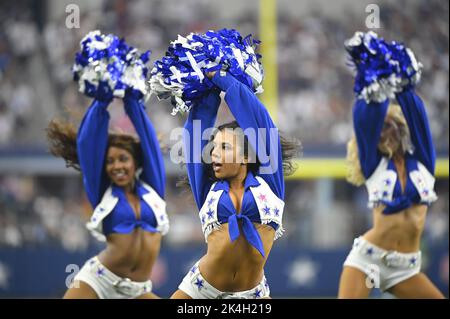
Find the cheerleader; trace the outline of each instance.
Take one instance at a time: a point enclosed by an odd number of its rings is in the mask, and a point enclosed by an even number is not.
[[[140,92],[127,88],[123,102],[126,113],[132,122],[136,131],[139,136],[139,140],[129,135],[108,133],[109,115],[107,108],[112,99],[112,93],[105,86],[99,90],[107,93],[98,95],[85,114],[78,132],[69,124],[54,120],[50,123],[47,131],[52,154],[64,158],[68,166],[81,170],[87,196],[95,211],[86,226],[98,240],[106,241],[106,248],[96,256],[87,261],[75,277],[72,285],[65,294],[63,298],[157,298],[152,292],[151,272],[160,250],[161,236],[168,232],[169,224],[164,202],[165,173],[162,155],[155,131],[145,111]]]
[[[405,86],[393,92],[397,103],[389,102],[389,94],[374,95],[380,87],[385,94],[388,89],[387,82],[381,81],[382,86],[371,86],[371,90],[363,90],[354,105],[353,112],[354,137],[348,142],[347,156],[350,166],[348,181],[355,185],[365,184],[369,195],[369,206],[372,210],[373,218],[373,227],[363,235],[354,240],[353,247],[344,264],[340,280],[338,298],[367,298],[372,288],[379,288],[383,291],[387,291],[399,298],[443,298],[442,294],[420,270],[421,260],[420,241],[429,205],[437,199],[434,189],[435,152],[427,116],[424,104],[411,85]],[[365,34],[358,33],[347,45],[348,52],[361,52],[362,45],[371,46],[366,56],[375,55],[374,60],[361,65],[357,59],[358,73],[365,66],[388,60],[381,59],[377,60],[377,44],[381,43],[384,50],[390,50],[391,46],[383,42],[372,33]],[[409,72],[414,69],[420,76],[420,68],[411,52],[407,50],[409,57],[405,59],[411,64],[411,68],[403,68]],[[387,67],[403,64],[399,63],[389,63]],[[380,64],[376,70],[380,70],[386,66]],[[356,84],[354,89],[358,92]]]
[[[284,141],[276,132],[275,136],[268,132],[277,130],[267,111],[250,88],[225,71],[207,73],[208,78],[221,90],[225,92],[225,99],[236,121],[218,127],[209,142],[202,140],[201,149],[206,150],[210,149],[211,163],[195,163],[193,154],[194,134],[194,126],[199,122],[202,137],[207,129],[214,126],[221,98],[217,89],[213,89],[200,103],[192,108],[185,125],[186,133],[184,140],[185,147],[192,151],[187,156],[187,170],[189,181],[199,212],[199,216],[207,245],[207,253],[193,265],[171,298],[176,299],[185,299],[270,298],[269,284],[264,274],[264,267],[273,245],[273,241],[281,236],[283,232],[282,219],[284,207],[284,192],[283,161],[287,169],[293,169],[288,160],[295,154],[298,147],[295,143]],[[251,160],[249,149],[258,150],[258,146],[268,155],[269,161],[272,165],[270,173],[260,173],[261,161],[259,153],[256,161]],[[266,129],[267,139],[254,141],[242,133],[247,129]],[[244,140],[239,145],[238,140]]]

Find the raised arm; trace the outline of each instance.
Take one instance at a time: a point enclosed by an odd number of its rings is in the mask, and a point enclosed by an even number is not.
[[[213,128],[216,118],[221,99],[218,91],[215,90],[210,92],[199,104],[194,106],[191,110],[184,126],[185,130],[183,136],[184,148],[188,176],[192,191],[198,208],[200,209],[204,202],[211,186],[212,182],[208,176],[205,165],[201,163],[201,155],[204,148],[208,144],[208,139],[202,139],[203,133],[208,129]]]
[[[262,166],[258,175],[264,179],[279,198],[284,199],[284,181],[282,156],[280,140],[278,130],[271,118],[267,110],[252,91],[245,85],[229,74],[222,75],[218,71],[214,76],[212,80],[220,89],[226,93],[225,98],[229,108],[239,125],[244,130],[251,129],[255,131],[256,140],[248,135],[250,145],[253,147]],[[263,131],[258,131],[258,129],[266,129]]]
[[[358,99],[355,104],[353,110],[353,121],[354,129],[358,146],[359,158],[362,171],[366,179],[370,177],[380,162],[382,156],[378,149],[378,145],[383,127],[389,104],[388,100],[381,103],[371,102],[373,103],[368,104],[362,99]]]
[[[139,92],[135,92],[128,90],[125,95],[124,102],[125,111],[133,124],[136,131],[139,137],[142,151],[142,172],[141,176],[142,180],[152,186],[159,195],[164,199],[165,191],[165,171],[163,158],[156,132],[145,111],[145,107],[140,99]]]
[[[418,95],[417,96],[413,90],[406,90],[396,95],[397,99],[408,125],[412,142],[414,147],[414,156],[428,169],[431,174],[434,174],[435,170],[435,159],[436,157],[427,115],[423,102]]]
[[[107,108],[109,101],[102,101],[95,99],[87,111],[81,123],[77,137],[77,154],[83,176],[83,183],[89,200],[93,208],[97,206],[108,186],[109,182],[104,166],[108,143],[108,135],[109,115]]]

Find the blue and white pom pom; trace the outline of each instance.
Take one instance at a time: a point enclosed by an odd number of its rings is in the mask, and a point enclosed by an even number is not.
[[[89,33],[80,41],[81,51],[76,53],[75,62],[72,69],[74,80],[78,82],[80,92],[90,97],[98,97],[107,91],[115,97],[123,98],[125,94],[125,90],[129,88],[137,90],[146,98],[149,94],[146,81],[147,81],[148,69],[146,64],[149,60],[151,52],[147,51],[141,54],[134,48],[128,45],[125,41],[112,34],[104,35],[97,30]]]
[[[150,85],[151,93],[156,95],[160,99],[170,98],[173,106],[172,115],[187,112],[205,95],[215,87],[214,83],[203,74],[207,72],[225,70],[246,85],[256,93],[263,93],[262,84],[264,76],[263,69],[260,61],[261,55],[254,53],[259,41],[252,39],[251,34],[244,38],[235,30],[222,29],[217,31],[209,31],[204,34],[191,33],[186,37],[178,36],[178,40],[172,41],[164,57],[154,63],[154,67],[151,72]]]
[[[345,46],[350,56],[351,61],[356,70],[354,90],[358,98],[363,98],[367,103],[374,102],[382,102],[389,98],[391,99],[395,98],[395,94],[409,88],[413,87],[420,81],[423,65],[417,62],[413,52],[402,44],[394,41],[390,43],[379,37],[372,30],[366,33],[360,32],[356,32],[353,37],[345,42]]]

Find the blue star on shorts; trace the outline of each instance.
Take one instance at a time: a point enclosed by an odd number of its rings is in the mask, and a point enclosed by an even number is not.
[[[253,292],[253,296],[256,298],[260,298],[261,297],[261,293],[262,291],[258,289],[256,289],[254,293]]]
[[[98,268],[97,273],[96,271],[97,276],[103,276],[105,271],[103,268]]]
[[[197,266],[194,265],[191,269],[190,272],[195,273],[196,269],[197,271]]]
[[[203,279],[197,278],[195,283],[194,283],[198,288],[199,290],[204,287],[203,282],[205,281],[201,280]]]

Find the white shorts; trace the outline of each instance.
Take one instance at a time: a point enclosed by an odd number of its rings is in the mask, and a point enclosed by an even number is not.
[[[396,251],[388,251],[374,245],[361,237],[357,237],[354,241],[352,249],[344,263],[344,266],[354,267],[362,271],[367,275],[366,284],[368,288],[380,288],[383,292],[402,282],[412,277],[420,272],[421,262],[421,252],[409,253],[400,253]]]
[[[136,298],[144,294],[151,292],[152,288],[152,283],[150,280],[143,282],[136,282],[132,281],[128,278],[123,278],[116,275],[105,267],[96,256],[87,261],[85,264],[74,278],[74,281],[82,281],[89,285],[96,293],[100,299],[131,299]]]
[[[205,280],[201,274],[198,266],[199,262],[197,262],[184,278],[178,288],[194,299],[255,299],[268,298],[270,295],[270,290],[264,275],[259,284],[255,287],[253,289],[239,292],[223,292],[215,288]]]

